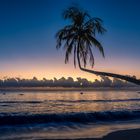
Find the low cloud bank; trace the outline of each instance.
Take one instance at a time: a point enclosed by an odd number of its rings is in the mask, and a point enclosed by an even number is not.
[[[35,77],[34,77],[31,79],[12,78],[6,78],[2,80],[1,78],[0,83],[0,87],[119,87],[135,87],[136,85],[115,78],[111,80],[111,79],[107,77],[101,76],[101,80],[95,79],[95,81],[93,82],[89,81],[85,78],[81,78],[79,77],[75,80],[71,77],[65,78],[63,77],[59,79],[56,78],[49,80],[45,78],[44,78],[41,80],[39,80]]]

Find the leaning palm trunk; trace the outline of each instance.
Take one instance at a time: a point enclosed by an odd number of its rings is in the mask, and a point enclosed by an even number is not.
[[[118,74],[111,73],[105,72],[96,71],[87,69],[81,67],[80,69],[86,72],[87,72],[97,75],[106,76],[122,79],[120,80],[125,80],[132,83],[139,85],[140,85],[140,80],[137,79],[132,77],[122,75]]]
[[[97,75],[103,76],[107,76],[115,78],[120,78],[118,79],[124,80],[128,82],[134,83],[135,84],[140,85],[140,80],[139,80],[135,78],[123,75],[111,73],[105,72],[96,71],[83,68],[81,66],[79,54],[78,50],[77,52],[77,58],[79,66],[79,68],[83,71],[91,73]]]

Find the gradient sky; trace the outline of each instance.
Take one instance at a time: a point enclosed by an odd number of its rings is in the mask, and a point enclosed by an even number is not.
[[[67,77],[71,76],[75,78],[78,77],[88,78],[90,80],[94,80],[94,78],[98,78],[94,75],[81,72],[77,66],[76,70],[73,65],[73,58],[71,58],[69,64],[64,64],[64,49],[57,51],[55,47],[56,43],[55,38],[55,33],[61,28],[69,22],[63,20],[61,15],[63,10],[69,6],[73,4],[77,4],[81,7],[89,12],[92,16],[99,17],[104,20],[104,25],[108,32],[105,35],[98,38],[102,43],[104,47],[106,56],[104,60],[95,48],[94,56],[95,54],[95,65],[94,69],[98,70],[131,75],[135,75],[140,79],[140,1],[138,0],[1,0],[0,3],[0,78],[7,76],[10,77],[33,78],[31,77],[35,76],[40,79],[40,78],[45,77],[49,79],[55,77],[59,78],[63,76]]]

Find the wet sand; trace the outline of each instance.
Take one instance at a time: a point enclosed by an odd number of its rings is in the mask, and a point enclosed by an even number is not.
[[[133,129],[131,130],[122,130],[110,133],[102,138],[85,138],[71,139],[60,139],[58,138],[57,140],[140,140],[140,129]],[[40,140],[53,140],[51,139],[37,139]],[[55,140],[57,139],[53,139]]]
[[[133,129],[131,130],[122,130],[110,133],[107,135],[101,138],[83,138],[73,139],[67,138],[69,139],[62,139],[65,140],[140,140],[140,129]],[[49,139],[39,139],[42,140],[51,140]],[[56,140],[61,140],[59,138]]]
[[[140,140],[140,129],[134,129],[132,130],[123,130],[110,133],[102,138],[91,138],[77,139],[78,140]]]

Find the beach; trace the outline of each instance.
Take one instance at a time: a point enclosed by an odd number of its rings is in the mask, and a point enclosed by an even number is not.
[[[140,95],[137,91],[133,90],[129,91],[123,90],[105,90],[83,91],[83,94],[80,94],[81,90],[71,91],[66,90],[50,91],[33,91],[35,90],[28,91],[24,90],[18,91],[10,90],[3,93],[2,91],[0,94],[0,140],[19,140],[24,139],[28,140],[59,139],[74,139],[81,140],[79,139],[88,140],[121,140],[121,138],[124,140],[138,140],[140,135]]]
[[[131,129],[133,130],[129,129],[131,130],[123,130],[110,133],[105,136],[101,138],[87,138],[73,139],[69,139],[72,140],[140,140],[140,129]],[[50,139],[43,139],[46,140],[52,140]],[[69,140],[67,139],[62,139],[65,140]]]
[[[79,139],[74,139],[77,140],[140,140],[140,129],[133,129],[131,130],[123,130],[110,133],[107,135],[101,138],[87,138],[81,139],[83,138]]]
[[[60,139],[58,138],[57,140],[140,140],[140,129],[131,129],[127,130],[122,130],[113,132],[106,135],[101,138],[83,138],[73,139],[69,138],[65,139]],[[51,139],[37,139],[40,140],[53,140]],[[53,139],[55,140],[57,139]]]
[[[140,140],[140,17],[140,0],[55,0],[0,0],[0,77],[0,140]]]

